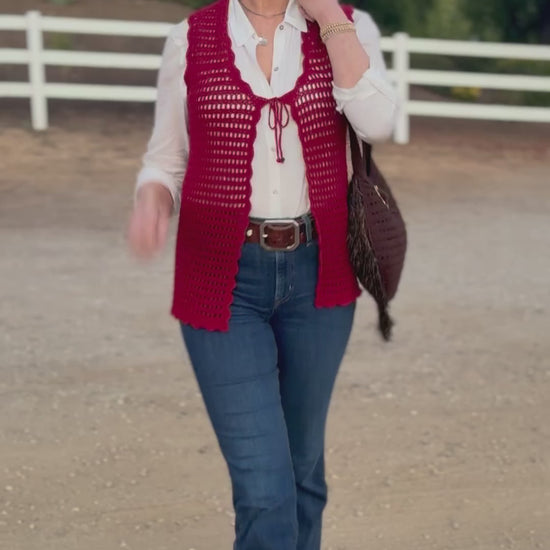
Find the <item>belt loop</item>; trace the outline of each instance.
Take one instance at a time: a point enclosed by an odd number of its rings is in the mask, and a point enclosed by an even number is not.
[[[313,239],[312,223],[312,219],[311,215],[309,213],[305,214],[300,218],[303,222],[305,226],[306,236],[306,246],[310,246]]]

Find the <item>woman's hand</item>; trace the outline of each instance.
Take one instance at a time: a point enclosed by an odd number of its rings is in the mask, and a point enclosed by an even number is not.
[[[338,0],[297,0],[300,8],[305,17],[311,21],[316,21],[321,26],[333,21],[342,19],[343,12],[339,4]]]
[[[167,239],[167,235],[173,204],[172,196],[166,187],[158,183],[148,183],[139,189],[133,212],[130,219],[128,230],[128,239],[129,247],[136,256],[145,259],[150,259],[164,248]]]

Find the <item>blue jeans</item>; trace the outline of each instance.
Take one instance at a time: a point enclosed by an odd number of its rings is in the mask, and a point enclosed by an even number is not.
[[[318,264],[318,244],[313,241],[291,252],[267,251],[256,244],[244,243],[238,272],[228,332],[214,332],[181,325],[186,346],[208,413],[230,473],[236,517],[234,550],[320,550],[322,515],[327,499],[327,489],[324,472],[324,434],[330,399],[338,369],[344,353],[352,326],[355,304],[330,308],[314,308],[314,301]]]

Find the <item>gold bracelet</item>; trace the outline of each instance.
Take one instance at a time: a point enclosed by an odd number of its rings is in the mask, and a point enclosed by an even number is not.
[[[330,23],[324,26],[323,27],[320,32],[320,37],[324,43],[332,36],[336,34],[348,32],[355,32],[356,29],[354,24],[351,22],[340,22],[336,23]]]

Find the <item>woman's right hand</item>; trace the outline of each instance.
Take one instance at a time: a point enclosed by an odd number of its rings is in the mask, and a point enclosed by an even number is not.
[[[138,257],[144,259],[150,259],[162,250],[166,243],[169,224],[173,206],[172,196],[166,187],[158,183],[148,183],[139,189],[131,216],[128,229],[128,242],[130,250]]]

